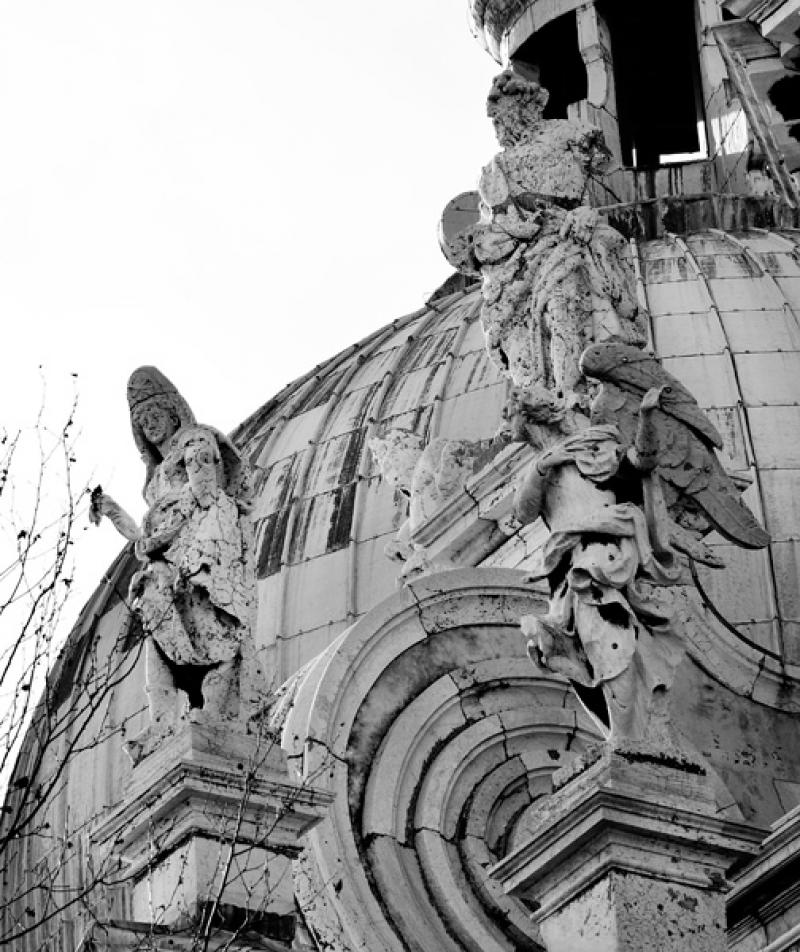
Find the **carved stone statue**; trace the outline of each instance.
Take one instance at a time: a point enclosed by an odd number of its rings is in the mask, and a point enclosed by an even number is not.
[[[523,76],[517,67],[503,71],[494,81],[486,106],[503,150],[483,169],[479,185],[482,214],[470,237],[472,252],[483,277],[483,322],[489,352],[502,371],[537,404],[557,407],[586,406],[585,385],[578,366],[579,354],[593,341],[614,340],[642,346],[646,341],[646,326],[637,302],[634,277],[625,240],[585,204],[589,179],[603,168],[609,157],[598,128],[570,121],[541,119],[549,94],[536,82]]]
[[[248,470],[228,437],[211,427],[197,424],[191,410],[171,382],[155,367],[141,367],[132,374],[127,387],[134,438],[147,468],[143,495],[149,507],[140,527],[99,486],[92,497],[92,519],[98,523],[105,514],[123,536],[133,542],[142,566],[130,585],[131,606],[141,622],[146,638],[146,682],[151,720],[147,744],[172,731],[180,716],[199,708],[210,721],[236,717],[247,704],[242,665],[250,655],[254,583],[251,561],[250,490]]]
[[[482,448],[481,444],[468,441],[436,438],[426,445],[420,434],[398,428],[394,428],[370,440],[369,446],[385,480],[400,491],[408,500],[408,517],[400,528],[395,539],[387,546],[386,553],[389,558],[405,563],[403,578],[431,571],[436,567],[429,564],[424,551],[411,542],[412,533],[437,511],[462,488],[467,478],[472,474],[475,460]]]
[[[635,444],[638,433],[637,453],[655,466],[663,489],[664,505],[670,517],[669,536],[673,545],[693,558],[715,567],[723,567],[717,558],[695,542],[698,535],[712,527],[734,544],[753,549],[766,546],[770,538],[741,499],[740,489],[722,467],[714,451],[723,447],[722,437],[685,387],[662,367],[655,357],[636,348],[616,343],[589,346],[579,361],[582,371],[587,378],[601,382],[602,386],[592,403],[590,416],[593,424],[616,423],[627,445]],[[645,393],[652,390],[659,390],[659,398],[649,414],[647,433],[643,433],[640,404]]]
[[[570,677],[580,698],[614,745],[671,743],[666,717],[666,694],[683,653],[679,633],[673,629],[668,601],[658,589],[685,581],[681,553],[717,568],[722,563],[700,539],[698,512],[706,516],[709,523],[739,545],[761,547],[769,540],[741,499],[713,452],[722,439],[687,390],[651,356],[624,344],[598,344],[588,347],[580,361],[585,374],[604,383],[591,406],[591,424],[538,455],[517,494],[516,515],[524,525],[541,516],[551,531],[532,576],[547,578],[552,591],[547,615],[526,617],[522,623],[534,663]]]

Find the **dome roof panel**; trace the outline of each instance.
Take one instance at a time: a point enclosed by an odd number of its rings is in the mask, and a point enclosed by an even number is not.
[[[498,429],[508,394],[506,384],[495,384],[478,389],[474,389],[462,395],[455,395],[441,403],[441,413],[440,434],[451,438],[476,441],[491,438]]]
[[[322,405],[314,409],[302,411],[295,416],[291,427],[277,426],[266,433],[260,443],[251,454],[251,464],[258,470],[269,471],[277,460],[290,459],[307,448],[310,441],[318,429],[326,407]]]
[[[706,412],[723,439],[724,443],[724,448],[718,452],[722,465],[730,471],[741,475],[748,474],[751,464],[752,454],[748,450],[748,442],[744,429],[742,412],[739,406],[709,408]]]
[[[485,347],[481,349],[466,353],[454,360],[447,389],[445,395],[445,399],[450,399],[452,395],[456,397],[463,393],[475,391],[498,385],[496,369],[487,358]]]
[[[482,328],[479,321],[473,320],[467,327],[462,345],[459,350],[462,355],[485,352],[485,340]]]
[[[763,351],[800,351],[800,323],[787,319],[786,308],[778,310],[741,310],[733,312],[727,311],[721,314],[722,324],[727,339],[733,352]]]
[[[800,406],[760,407],[749,408],[750,430],[756,458],[760,469],[784,469],[791,470],[800,469]]]
[[[777,253],[765,253],[756,255],[759,262],[767,273],[777,277],[796,277],[800,276],[800,259],[798,251],[792,252],[787,252]]]
[[[399,529],[406,517],[407,499],[403,494],[385,483],[374,461],[370,459],[375,471],[361,483],[362,493],[360,504],[360,539],[368,539],[393,535]]]
[[[653,316],[654,347],[662,358],[666,358],[707,354],[722,354],[726,344],[726,339],[719,322],[707,319],[704,315],[690,314],[662,314]]]
[[[789,301],[796,301],[800,300],[800,276],[795,275],[793,276],[777,276],[775,279],[776,284],[782,293],[785,299]],[[794,313],[797,314],[797,308]]]
[[[644,259],[642,265],[643,278],[650,289],[654,286],[670,282],[683,282],[688,280],[693,276],[690,271],[688,263],[683,256],[676,254]]]
[[[335,358],[334,381],[316,389],[317,409],[308,412],[309,396],[273,405],[273,412],[248,433],[248,446],[262,446],[258,460],[265,470],[257,512],[259,527],[259,576],[287,606],[259,623],[264,644],[278,639],[318,644],[323,628],[330,633],[351,622],[392,589],[398,568],[382,554],[405,517],[405,499],[381,480],[366,446],[370,437],[393,425],[415,430],[428,439],[434,436],[478,440],[491,438],[498,426],[508,390],[487,356],[479,320],[481,298],[477,289],[448,295]],[[796,468],[785,433],[797,431],[796,379],[793,373],[800,335],[790,313],[800,295],[792,234],[707,232],[643,241],[639,247],[656,348],[666,367],[689,387],[725,436],[724,465],[741,474],[752,473],[753,459],[762,467]],[[780,641],[775,629],[775,567],[763,553],[732,552],[730,557],[735,577],[759,579],[750,614],[737,608],[737,623],[748,624],[772,648]],[[775,522],[776,504],[794,486],[777,476],[749,489],[755,510]],[[726,604],[731,590],[720,574],[705,573],[709,592]],[[337,589],[326,603],[324,592],[305,604],[300,592],[326,578]],[[312,656],[296,644],[277,664],[282,677],[292,672],[296,659]],[[263,437],[275,427],[281,431],[271,442]],[[765,427],[756,416],[763,410],[770,415]],[[285,577],[275,592],[272,577]],[[328,370],[321,366],[316,377],[325,379]]]
[[[715,279],[750,278],[759,276],[763,270],[756,260],[744,254],[733,251],[729,247],[724,250],[714,251],[704,248],[696,253],[695,258],[700,269],[706,278]]]
[[[707,312],[707,299],[703,288],[695,281],[682,278],[676,278],[672,280],[653,284],[647,283],[647,299],[650,312],[654,316],[665,314],[701,314]]]
[[[741,393],[747,405],[789,405],[797,403],[800,396],[800,382],[797,375],[797,354],[778,352],[764,353],[743,353],[738,355],[736,360]]]
[[[440,360],[439,362],[431,366],[420,367],[402,375],[395,377],[384,401],[384,409],[387,416],[391,417],[430,405],[439,394],[446,378],[447,369]]]
[[[380,385],[378,380],[363,386],[348,388],[341,396],[335,412],[329,416],[325,432],[326,438],[333,438],[361,428],[368,413]]]
[[[730,360],[726,354],[708,354],[685,356],[678,358],[664,358],[662,362],[666,370],[678,377],[704,409],[737,406],[739,394],[736,380]]]
[[[658,238],[654,238],[639,244],[639,256],[644,263],[649,263],[653,261],[674,258],[685,258],[684,251],[669,237],[665,236]]]
[[[323,636],[356,618],[393,589],[398,569],[383,553],[405,516],[405,499],[380,479],[367,446],[369,438],[394,425],[411,429],[428,439],[440,435],[485,440],[495,435],[507,389],[487,355],[479,322],[481,298],[477,288],[435,300],[429,307],[394,324],[333,359],[331,381],[324,365],[266,412],[258,412],[235,434],[258,467],[258,500],[255,511],[258,584],[269,586],[269,597],[260,599],[259,642],[275,646],[276,664],[281,680],[314,654]],[[278,599],[281,608],[267,608],[264,602]],[[313,597],[303,597],[307,588],[316,590]]]
[[[726,620],[735,625],[770,623],[774,613],[774,602],[768,560],[757,554],[753,558],[739,559],[737,553],[742,551],[714,533],[706,538],[726,564],[724,582],[721,573],[709,573],[706,582],[707,587],[713,594],[724,593],[724,602],[720,601]],[[755,508],[759,507],[756,499]],[[771,638],[766,643],[770,644]]]
[[[743,308],[752,309],[754,305],[760,310],[772,310],[782,308],[787,299],[786,290],[775,282],[791,281],[793,279],[746,278],[710,278],[707,284],[719,311],[736,311]],[[800,282],[797,287],[789,291],[800,292]]]
[[[800,540],[800,470],[771,470],[762,468],[760,477],[767,510],[782,512],[780,522],[775,526],[772,533],[773,539],[777,542],[795,541]]]

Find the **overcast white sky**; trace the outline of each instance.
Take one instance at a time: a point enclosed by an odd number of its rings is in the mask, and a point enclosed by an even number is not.
[[[131,370],[144,362],[158,365],[183,392],[200,420],[227,431],[309,367],[400,315],[416,309],[449,272],[435,239],[440,211],[451,197],[474,186],[480,169],[496,149],[483,102],[496,66],[469,33],[465,0],[294,0],[0,0],[0,310],[5,331],[0,392],[0,421],[9,429],[32,422],[39,399],[38,365],[43,364],[53,419],[67,406],[71,372],[79,374],[81,438],[77,476],[101,484],[139,518],[143,469],[130,435],[124,385]],[[82,533],[75,613],[121,545],[109,523]]]

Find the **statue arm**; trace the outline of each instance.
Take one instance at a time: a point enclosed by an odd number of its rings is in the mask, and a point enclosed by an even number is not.
[[[541,513],[545,496],[547,477],[537,470],[537,461],[534,461],[529,468],[523,482],[517,489],[514,506],[516,518],[524,525],[534,522]]]
[[[573,457],[560,445],[548,450],[535,459],[528,469],[524,480],[517,490],[515,497],[515,516],[524,525],[534,522],[542,512],[548,485],[550,471],[560,466],[573,463]]]
[[[136,542],[140,540],[141,534],[139,527],[129,514],[110,496],[102,491],[101,487],[97,486],[91,495],[90,520],[98,526],[103,516],[107,517],[122,536],[129,541]]]

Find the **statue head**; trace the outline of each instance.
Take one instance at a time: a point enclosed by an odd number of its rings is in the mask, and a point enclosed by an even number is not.
[[[143,366],[134,371],[129,380],[127,391],[134,439],[147,468],[145,487],[149,484],[154,469],[162,460],[161,447],[181,428],[195,423],[195,417],[188,405],[170,380],[155,367]]]
[[[494,78],[487,100],[487,114],[493,123],[498,141],[505,148],[523,143],[540,121],[550,94],[535,79],[524,76],[519,67],[510,67]]]

